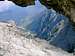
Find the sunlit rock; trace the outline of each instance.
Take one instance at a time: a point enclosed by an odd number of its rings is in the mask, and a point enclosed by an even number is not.
[[[40,40],[39,38],[35,39],[37,38],[32,38],[30,37],[34,34],[26,32],[24,32],[20,31],[16,26],[15,23],[11,24],[12,23],[8,23],[0,22],[0,56],[71,56],[73,55],[68,53],[64,51],[63,51],[60,49],[49,45],[48,42],[44,41],[46,40]],[[21,35],[24,34],[25,33],[25,35]]]

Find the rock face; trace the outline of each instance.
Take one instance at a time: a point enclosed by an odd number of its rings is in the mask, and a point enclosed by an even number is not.
[[[36,0],[37,1],[39,1],[48,8],[52,8],[51,7],[57,10],[58,11],[62,11],[63,14],[67,16],[70,16],[70,8],[71,0]],[[8,1],[13,1],[15,4],[20,6],[25,7],[29,5],[33,5],[35,1],[35,0],[14,0],[10,0]],[[73,2],[74,2],[74,1],[73,0]]]
[[[53,8],[57,11],[62,12],[64,15],[69,16],[70,14],[70,9],[71,1],[69,0],[43,0],[45,1],[40,0],[40,2],[44,5],[49,8]]]
[[[74,26],[75,24],[75,8],[71,8],[71,21],[74,22]]]
[[[29,5],[33,5],[35,0],[9,0],[7,1],[12,1],[13,2],[17,5],[20,6],[25,7]]]
[[[72,22],[75,22],[74,16],[75,16],[74,13],[73,13],[74,12],[73,9],[75,10],[75,6],[74,6],[75,5],[75,1],[74,0],[39,0],[44,5],[48,8],[50,9],[50,8],[54,8],[57,11],[61,13],[62,12],[62,14],[64,14],[66,16],[70,17],[70,19]],[[29,5],[33,5],[34,4],[35,0],[9,0],[9,1],[13,1],[16,5],[22,6],[22,7],[25,7]],[[38,0],[36,0],[37,2]],[[72,16],[73,14],[74,16]],[[70,8],[73,8],[73,9]],[[72,12],[73,11],[73,12]]]
[[[49,45],[46,41],[38,39],[35,39],[34,36],[36,35],[29,33],[31,32],[27,32],[23,33],[19,28],[15,27],[17,26],[13,23],[15,22],[10,23],[6,22],[7,23],[1,22],[0,23],[0,56],[72,56],[74,55],[65,52],[59,49]]]
[[[69,52],[74,52],[75,44],[75,33],[74,28],[70,23],[67,17],[63,16],[63,15],[56,12],[55,10],[51,9],[46,9],[44,10],[35,16],[31,18],[27,18],[28,19],[30,19],[26,21],[26,17],[25,19],[23,19],[25,18],[21,19],[21,24],[20,25],[24,28],[26,28],[31,31],[35,33],[40,37],[38,38],[44,39],[56,46],[61,48]],[[73,15],[71,16],[74,16],[74,12]],[[27,21],[27,25],[26,23]]]

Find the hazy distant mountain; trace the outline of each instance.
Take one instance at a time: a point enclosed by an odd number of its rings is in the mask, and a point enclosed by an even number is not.
[[[8,4],[8,3],[10,4],[8,5],[12,5],[8,7],[4,5],[2,6],[5,7],[5,8],[2,8],[0,9],[4,11],[0,12],[0,21],[3,20],[15,20],[18,25],[22,19],[29,20],[27,19],[32,20],[31,17],[33,17],[40,13],[42,11],[46,9],[43,5],[38,5],[40,4],[33,5],[26,7],[22,7],[18,6],[11,2],[7,2],[9,3],[6,2],[4,2],[7,6]],[[3,10],[6,8],[8,8],[7,10]],[[0,7],[1,7],[1,6],[0,5]]]

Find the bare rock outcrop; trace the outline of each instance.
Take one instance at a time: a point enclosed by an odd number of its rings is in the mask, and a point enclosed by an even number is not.
[[[73,55],[59,49],[49,45],[45,40],[42,40],[34,38],[34,34],[29,33],[31,32],[26,32],[24,33],[17,28],[15,24],[16,23],[11,22],[13,23],[8,23],[0,22],[0,56],[73,56]]]

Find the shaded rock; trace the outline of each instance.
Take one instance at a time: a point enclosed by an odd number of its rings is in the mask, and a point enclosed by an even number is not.
[[[13,2],[17,5],[20,6],[25,7],[29,5],[33,5],[35,0],[8,0]]]

